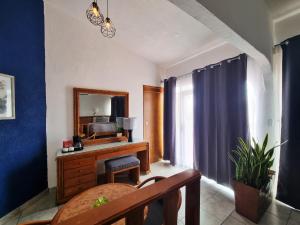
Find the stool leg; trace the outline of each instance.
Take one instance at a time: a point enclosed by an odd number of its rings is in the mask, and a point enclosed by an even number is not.
[[[136,183],[139,184],[140,182],[140,167],[137,167],[136,170]]]
[[[140,169],[138,166],[137,168],[131,169],[130,172],[130,177],[132,181],[136,184],[139,184],[140,173]]]
[[[114,173],[112,172],[107,172],[107,183],[114,183]]]

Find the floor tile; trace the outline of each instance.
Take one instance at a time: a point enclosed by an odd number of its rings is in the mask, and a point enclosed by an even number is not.
[[[185,220],[184,219],[186,218],[178,218],[177,225],[184,225],[185,224]]]
[[[236,219],[232,216],[231,216],[227,217],[227,219],[221,224],[224,225],[243,225],[247,224]]]
[[[31,214],[20,218],[19,223],[20,224],[26,222],[33,221],[46,220],[50,220],[54,217],[58,210],[58,207],[56,207],[46,210]]]
[[[287,224],[287,220],[285,219],[280,218],[268,212],[266,212],[258,224],[261,225],[271,225],[269,224],[276,225],[285,225]]]
[[[0,219],[0,225],[16,225],[20,217],[21,213],[20,208],[18,208],[12,211],[12,212],[1,218]]]
[[[45,210],[50,209],[56,206],[56,201],[55,192],[49,192],[49,193],[41,198],[33,204],[28,207],[27,207],[22,210],[21,217],[24,217],[28,215],[32,214],[36,212]]]
[[[268,212],[266,212],[259,222],[258,225],[285,225],[287,224],[287,220],[281,219],[274,215]],[[254,225],[255,223],[251,221],[240,215],[234,211],[231,215],[232,216],[236,219],[240,221],[239,222],[243,223],[247,225]]]
[[[240,222],[244,224],[251,225],[252,225],[256,224],[246,218],[239,214],[234,210],[230,216],[234,218]]]
[[[286,220],[288,219],[290,215],[292,210],[291,208],[276,200],[273,200],[273,201],[267,210],[267,212],[268,212],[284,220]]]
[[[297,221],[300,225],[300,211],[294,210],[291,211],[290,219],[294,221]]]
[[[181,206],[181,207],[178,212],[178,218],[181,219],[185,218],[185,208]]]
[[[223,194],[224,193],[218,193],[218,192],[211,198],[215,199],[215,201],[221,202],[225,202],[233,206],[234,206],[235,203],[233,198],[230,197]]]
[[[200,224],[203,225],[218,225],[222,224],[222,220],[219,219],[214,216],[214,214],[212,214],[206,211],[201,209],[200,212]]]
[[[44,198],[48,198],[50,194],[54,192],[50,192],[50,190],[45,190],[43,191],[37,195],[35,196],[31,199],[23,204],[19,207],[20,209],[20,211],[22,211],[27,208],[31,207],[36,204],[39,200]]]
[[[291,219],[289,220],[288,221],[287,225],[299,225],[300,223],[298,221],[292,220]]]
[[[216,196],[212,196],[214,197],[208,199],[207,201],[200,205],[200,208],[213,215],[220,220],[223,221],[233,212],[234,208],[234,204],[231,202],[220,198]]]
[[[19,216],[14,217],[10,218],[4,222],[0,222],[0,225],[17,225],[19,220]]]

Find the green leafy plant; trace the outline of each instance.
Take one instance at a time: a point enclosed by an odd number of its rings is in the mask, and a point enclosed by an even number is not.
[[[109,201],[106,197],[102,196],[103,197],[99,197],[95,202],[93,206],[95,208],[97,208],[108,203]]]
[[[265,137],[262,145],[260,145],[252,138],[252,144],[245,142],[242,138],[238,138],[238,145],[236,150],[233,150],[229,157],[235,165],[235,180],[263,191],[268,191],[271,178],[272,178],[271,168],[274,162],[274,152],[275,148],[281,145],[275,146],[267,150],[268,140],[268,133]]]

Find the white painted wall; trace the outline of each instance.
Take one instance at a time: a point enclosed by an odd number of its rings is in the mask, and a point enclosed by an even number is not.
[[[111,114],[111,96],[105,95],[91,94],[93,95],[80,95],[80,116],[94,116],[95,111],[96,113],[96,115],[104,116],[110,116]]]
[[[234,57],[242,53],[241,52],[241,51],[229,44],[225,44],[223,45],[218,47],[210,50],[199,55],[181,62],[168,68],[161,72],[162,74],[161,73],[162,78],[164,78],[172,76],[179,76],[188,73],[192,72],[195,69],[201,68],[207,66],[207,65],[216,63],[229,58]]]
[[[56,163],[55,158],[57,150],[62,146],[62,141],[67,138],[71,138],[73,134],[73,102],[72,91],[73,87],[78,87],[100,89],[104,89],[129,92],[129,115],[137,117],[137,126],[134,132],[134,137],[143,138],[143,84],[152,85],[159,85],[159,79],[156,66],[152,63],[130,52],[126,49],[116,44],[113,39],[104,39],[98,29],[91,24],[87,26],[61,12],[49,3],[45,1],[45,32],[46,64],[46,87],[47,109],[47,142],[48,164],[48,186],[52,187],[56,186]]]
[[[196,0],[199,2],[205,7],[236,32],[245,39],[251,44],[258,50],[264,54],[272,62],[272,48],[273,44],[272,29],[272,24],[271,17],[266,4],[264,0],[227,0],[220,4],[220,0]]]
[[[293,16],[287,17],[279,21],[275,21],[274,26],[275,44],[277,44],[287,39],[300,34],[300,13],[294,15]]]
[[[219,37],[224,39],[228,43],[232,44],[242,52],[246,53],[254,59],[260,65],[264,72],[266,77],[270,75],[271,71],[272,51],[273,40],[271,19],[265,3],[263,0],[226,0],[226,2],[221,2],[218,0],[168,0],[183,10],[205,25]]]

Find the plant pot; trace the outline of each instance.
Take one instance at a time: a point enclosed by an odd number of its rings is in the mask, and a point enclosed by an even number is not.
[[[233,180],[233,184],[235,193],[235,205],[237,213],[238,213],[252,221],[256,223],[258,223],[260,219],[263,215],[266,210],[269,206],[272,200],[270,193],[266,193],[240,182],[234,181]]]

